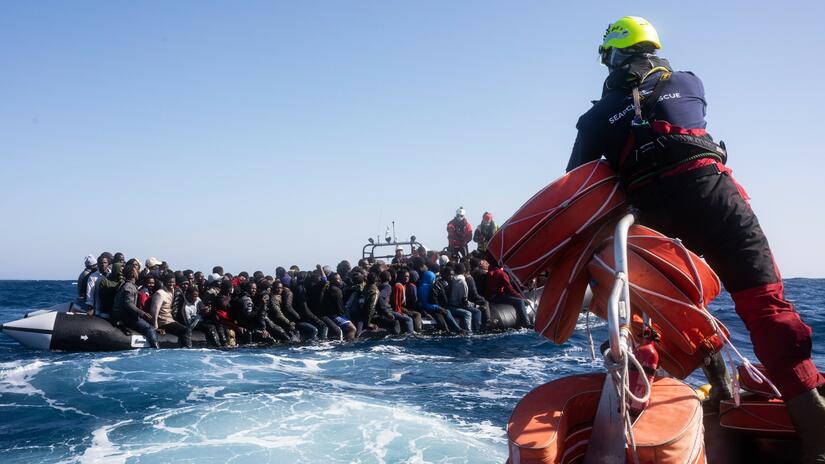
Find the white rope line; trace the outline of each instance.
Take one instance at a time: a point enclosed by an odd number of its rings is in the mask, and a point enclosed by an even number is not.
[[[597,359],[595,349],[594,342],[590,325],[590,312],[589,310],[585,312],[586,318],[586,333],[588,337],[588,344],[591,355],[591,361],[595,361]]]
[[[600,163],[596,163],[584,182],[580,184],[575,192],[564,201],[558,205],[545,210],[530,215],[511,222],[509,219],[499,230],[501,237],[500,256],[502,261],[510,257],[515,252],[511,251],[505,256],[504,244],[505,246],[504,235],[506,229],[520,223],[543,215],[547,217],[539,221],[525,233],[523,234],[521,239],[517,240],[515,244],[509,247],[509,251],[520,247],[527,238],[534,234],[537,229],[543,227],[549,217],[552,217],[559,210],[565,209],[580,196],[587,194],[606,183],[617,178],[615,175],[596,181],[592,185],[588,185],[598,169]],[[518,215],[524,208],[528,204],[553,185],[552,183],[529,199],[510,219]],[[619,187],[617,182],[609,199],[612,199]],[[604,209],[606,205],[602,205],[600,210]]]
[[[628,399],[640,403],[646,403],[650,398],[652,387],[640,363],[632,352],[628,350],[623,344],[620,348],[621,354],[621,361],[617,362],[613,361],[610,355],[610,349],[605,350],[603,354],[604,364],[608,374],[613,377],[614,385],[617,389],[616,394],[619,396],[622,409],[621,414],[623,418],[623,425],[625,430],[626,442],[631,448],[634,464],[639,464],[637,449],[632,424],[632,420],[628,406]],[[629,370],[630,362],[632,362],[644,384],[644,393],[641,397],[637,397],[633,392],[629,384]]]
[[[558,249],[570,242],[584,230],[592,225],[598,216],[605,210],[618,190],[619,186],[617,183],[610,195],[592,215],[573,234],[555,247],[532,261],[520,266],[513,267],[514,270],[518,270],[533,266],[540,261],[542,261],[558,251]]]
[[[518,270],[526,268],[532,266],[536,263],[543,260],[556,253],[558,250],[572,241],[572,237],[568,237],[563,241],[561,242],[555,247],[541,256],[526,264],[519,266],[512,267],[513,270]]]
[[[597,216],[601,214],[601,213],[607,206],[619,190],[621,184],[615,184],[613,189],[608,197],[596,212],[592,214],[585,224],[580,227],[575,233],[576,234],[580,233],[594,221]]]

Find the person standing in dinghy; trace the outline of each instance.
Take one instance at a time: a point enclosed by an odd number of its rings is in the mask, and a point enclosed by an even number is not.
[[[667,235],[680,238],[689,249],[704,256],[733,298],[737,312],[749,330],[755,353],[784,397],[791,418],[804,442],[808,462],[825,462],[825,402],[820,394],[825,380],[811,360],[812,332],[784,296],[783,284],[766,238],[742,188],[734,179],[726,166],[727,154],[723,143],[716,144],[706,130],[704,85],[693,73],[673,71],[668,61],[655,54],[661,48],[657,31],[643,18],[626,16],[608,26],[599,49],[602,63],[610,69],[600,99],[577,121],[578,134],[567,167],[568,171],[603,156],[620,175],[639,222]],[[717,357],[708,374],[717,396],[729,396],[725,382],[724,363]]]

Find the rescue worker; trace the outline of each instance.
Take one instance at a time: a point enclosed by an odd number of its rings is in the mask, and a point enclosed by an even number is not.
[[[493,220],[493,215],[489,212],[485,212],[481,223],[476,228],[473,235],[473,241],[477,243],[477,249],[481,252],[486,252],[488,244],[497,231],[498,227]]]
[[[704,90],[701,80],[690,72],[673,71],[668,61],[655,54],[661,48],[657,31],[643,18],[627,16],[609,25],[599,48],[602,63],[610,70],[599,99],[577,122],[578,134],[567,167],[568,171],[603,156],[620,175],[632,205],[638,210],[637,221],[666,235],[680,238],[689,249],[703,256],[716,272],[735,303],[735,309],[749,330],[755,353],[782,394],[793,422],[805,446],[806,462],[825,462],[825,403],[819,393],[825,380],[811,360],[812,332],[784,296],[783,283],[766,238],[742,188],[734,179],[726,166],[727,154],[723,143],[717,144],[706,131]],[[721,368],[709,375],[712,384],[726,395]]]
[[[468,245],[472,238],[473,234],[473,229],[465,217],[465,211],[463,207],[459,207],[454,218],[448,222],[447,228],[448,236],[448,251],[451,256],[458,256],[465,257],[468,253]]]

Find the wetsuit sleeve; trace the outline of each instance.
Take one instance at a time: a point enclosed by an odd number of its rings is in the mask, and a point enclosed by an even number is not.
[[[598,137],[587,129],[585,125],[580,121],[577,125],[578,132],[566,169],[567,173],[568,172],[583,164],[599,159],[603,155],[599,148]]]

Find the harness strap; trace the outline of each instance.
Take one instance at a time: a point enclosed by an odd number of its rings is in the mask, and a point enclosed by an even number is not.
[[[684,134],[660,134],[655,132],[650,125],[650,121],[654,120],[656,106],[672,73],[663,69],[651,92],[643,96],[638,85],[632,89],[633,104],[635,117],[631,123],[635,145],[630,151],[623,154],[620,169],[625,186],[628,186],[689,161],[700,158],[709,157],[725,164],[727,156],[724,146],[717,145],[709,136],[702,137]],[[676,148],[687,145],[695,147],[693,152],[685,152]],[[702,151],[697,154],[696,149]]]
[[[634,110],[635,116],[633,122],[634,124],[638,123],[641,124],[643,121],[643,115],[641,105],[641,101],[640,92],[638,86],[637,86],[632,89],[632,94],[634,106]]]

